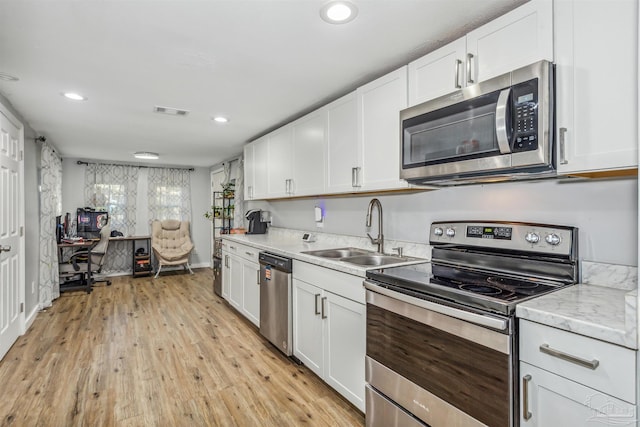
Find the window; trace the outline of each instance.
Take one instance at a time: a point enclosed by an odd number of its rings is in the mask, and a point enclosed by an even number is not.
[[[183,169],[154,168],[149,170],[148,179],[148,185],[149,197],[148,201],[149,217],[150,222],[154,220],[174,219],[184,221],[191,221],[191,207],[190,174],[189,170]]]

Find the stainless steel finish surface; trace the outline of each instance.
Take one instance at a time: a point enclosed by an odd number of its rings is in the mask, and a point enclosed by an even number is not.
[[[475,83],[472,77],[472,62],[474,55],[470,53],[467,53],[467,84],[471,84]]]
[[[383,211],[382,206],[380,202],[377,198],[373,198],[370,202],[367,209],[366,222],[366,227],[369,228],[371,227],[373,207],[375,206],[378,210],[378,236],[374,239],[368,232],[367,235],[373,244],[377,244],[377,252],[384,253],[384,247],[383,224]]]
[[[321,300],[321,317],[322,319],[326,319],[327,318],[326,311],[326,303],[327,297],[322,297]]]
[[[564,165],[568,163],[568,161],[566,157],[566,138],[567,128],[563,127],[562,127],[560,128],[559,129],[559,154],[560,160],[559,158],[559,163]]]
[[[561,351],[551,348],[548,344],[543,344],[538,348],[541,352],[549,355],[569,362],[589,369],[594,370],[599,366],[599,362],[597,359],[589,360],[584,359]]]
[[[489,314],[483,315],[416,298],[387,289],[365,280],[364,285],[366,289],[366,302],[432,327],[485,346],[505,354],[511,354],[512,350],[508,334],[496,331],[507,331],[509,325],[507,320]],[[496,329],[494,331],[485,327]]]
[[[350,257],[341,258],[340,261],[346,262],[362,266],[381,266],[385,265],[401,263],[411,261],[419,260],[419,258],[407,257],[400,256],[396,255],[378,254],[366,254],[368,255],[348,256]]]
[[[462,65],[462,61],[456,58],[455,62],[455,66],[454,73],[455,77],[454,82],[454,86],[456,89],[460,89],[463,87],[461,86],[459,77],[460,75],[460,66]]]
[[[507,131],[507,116],[506,116],[509,97],[511,91],[511,87],[502,91],[499,96],[496,107],[495,117],[496,135],[499,148],[501,154],[507,154],[511,152]]]
[[[213,261],[213,290],[216,295],[222,296],[222,259],[214,256]]]
[[[379,391],[413,414],[417,418],[434,427],[448,426],[465,427],[487,427],[482,423],[426,390],[396,373],[373,359],[367,356],[365,360],[365,369],[366,381],[370,386]],[[399,424],[369,423],[369,400],[367,400],[367,426],[376,427],[401,427],[406,424]]]
[[[398,256],[401,257],[403,256],[403,247],[394,247],[396,248],[392,248],[392,250],[396,251]]]
[[[290,271],[283,271],[268,263],[261,259],[260,264],[260,333],[265,337],[281,351],[288,356],[293,354],[292,335],[292,275]]]
[[[301,253],[325,258],[338,259],[358,255],[372,254],[374,252],[366,250],[357,248],[348,247],[346,248],[341,248],[321,250],[303,251]]]
[[[523,398],[522,407],[522,416],[524,420],[528,420],[532,418],[532,414],[529,410],[529,392],[528,387],[530,382],[532,378],[531,375],[526,374],[522,379],[522,394]]]
[[[359,179],[360,167],[353,167],[352,170],[352,187],[356,187],[356,188],[361,186],[359,182]]]
[[[315,294],[314,297],[314,314],[316,315],[320,315],[321,313],[321,312],[318,307],[319,306],[318,301],[318,300],[321,295],[322,294]]]
[[[556,175],[553,163],[552,146],[553,89],[552,82],[553,65],[546,61],[541,61],[531,65],[461,89],[449,94],[400,111],[400,123],[406,120],[497,91],[538,78],[538,148],[534,150],[467,159],[452,159],[452,161],[440,163],[436,162],[423,166],[404,168],[402,155],[400,161],[400,177],[411,182],[444,186],[480,182],[543,178]],[[400,125],[400,143],[404,145],[404,131]],[[468,66],[468,77],[471,72]]]
[[[367,385],[365,389],[366,413],[366,427],[429,427],[415,418],[371,387]]]

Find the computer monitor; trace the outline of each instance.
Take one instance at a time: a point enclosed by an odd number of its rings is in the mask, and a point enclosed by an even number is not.
[[[77,208],[77,236],[85,238],[99,238],[102,227],[108,223],[108,212],[104,211],[98,211],[82,208]]]

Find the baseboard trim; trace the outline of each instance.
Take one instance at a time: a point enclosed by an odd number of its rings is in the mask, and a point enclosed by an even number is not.
[[[25,320],[25,325],[23,333],[24,333],[28,330],[35,320],[37,316],[37,314],[41,311],[42,307],[40,303],[38,303],[28,315]]]

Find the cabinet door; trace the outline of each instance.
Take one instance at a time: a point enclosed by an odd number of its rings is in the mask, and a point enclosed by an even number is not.
[[[326,291],[323,301],[326,318],[325,323],[325,381],[361,410],[365,410],[364,398],[365,390],[365,342],[366,314],[365,305],[347,299]]]
[[[408,65],[408,88],[409,106],[413,106],[449,93],[462,88],[465,81],[466,60],[464,62],[466,51],[466,38],[463,37],[430,53]]]
[[[242,260],[238,257],[233,255],[228,257],[229,263],[230,278],[229,287],[229,301],[232,306],[241,312],[242,303],[243,283],[243,275]]]
[[[558,171],[566,173],[637,167],[638,82],[638,2],[634,0],[605,1],[559,0],[554,3],[555,24],[557,108]]]
[[[242,285],[243,289],[242,296],[242,313],[254,324],[259,327],[260,325],[260,296],[259,273],[259,264],[253,262],[243,261],[242,266]]]
[[[222,254],[223,265],[222,266],[222,296],[225,300],[230,301],[229,295],[231,279],[230,261],[230,257],[227,252],[223,251]]]
[[[327,120],[327,164],[326,189],[328,193],[336,193],[355,190],[358,185],[358,175],[360,171],[361,163],[358,157],[358,134],[356,94],[353,92],[329,104],[326,108]]]
[[[294,278],[293,281],[293,309],[294,355],[300,359],[307,367],[319,376],[323,378],[323,320],[321,317],[321,307],[322,289]]]
[[[389,189],[407,187],[407,181],[401,181],[399,177],[400,161],[400,150],[399,111],[407,107],[407,67],[405,66],[374,81],[357,89],[359,124],[359,146],[361,151],[362,167],[362,190],[368,190]]]
[[[525,427],[581,427],[595,425],[635,426],[635,406],[547,371],[525,363],[520,362],[520,426]]]
[[[261,199],[267,197],[268,187],[268,170],[269,172],[268,155],[269,149],[267,136],[253,142],[253,166],[254,164],[253,170],[254,178],[253,183],[254,187],[251,193],[251,199]]]
[[[251,143],[244,146],[243,150],[244,168],[244,196],[247,201],[253,199],[255,188],[255,162],[254,151],[255,143]]]
[[[533,0],[467,34],[467,56],[466,60],[471,66],[471,71],[467,70],[465,81],[467,85],[483,81],[502,74],[544,59],[552,62],[554,58],[553,51],[553,13],[552,2],[548,0]],[[589,20],[593,29],[594,15]],[[604,34],[599,28],[597,33]],[[598,17],[598,26],[600,26],[600,17]]]
[[[286,125],[268,135],[268,151],[267,156],[268,160],[267,185],[268,185],[267,192],[268,197],[285,197],[290,195],[291,180],[293,179],[292,165],[293,159],[293,129],[292,125]]]
[[[301,196],[306,195],[318,195],[324,193],[325,171],[325,156],[326,114],[324,110],[319,110],[305,116],[294,123],[293,128],[293,180],[291,184],[291,195]]]

